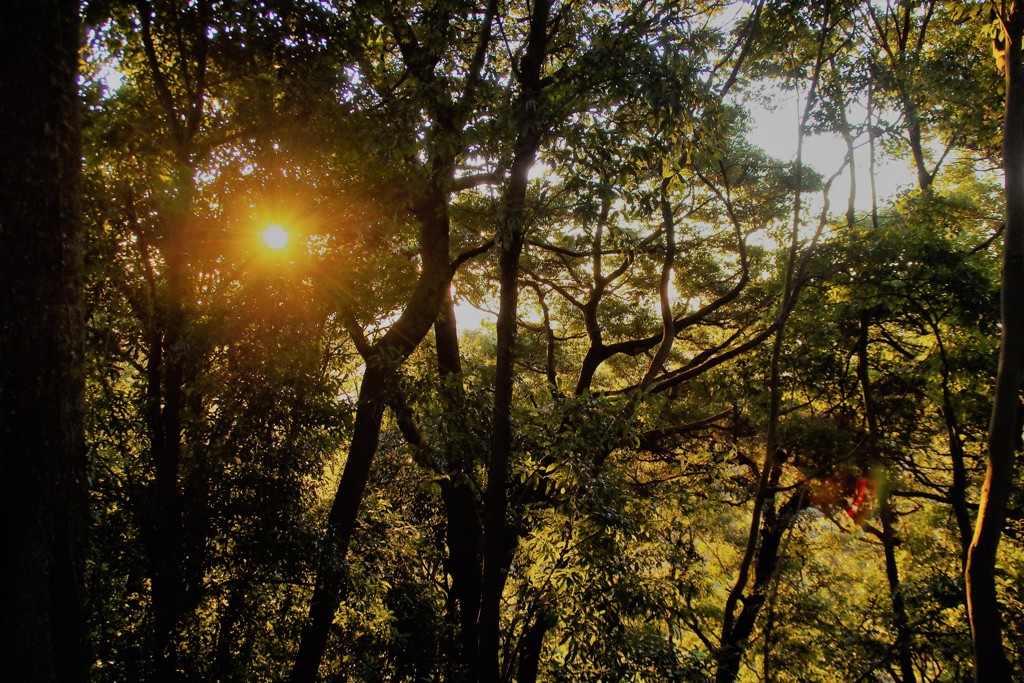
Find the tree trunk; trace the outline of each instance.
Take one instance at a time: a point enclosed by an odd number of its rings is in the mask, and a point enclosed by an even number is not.
[[[882,524],[881,540],[883,544],[887,580],[889,585],[893,614],[893,622],[896,633],[896,646],[903,683],[916,683],[916,676],[913,667],[913,656],[911,636],[895,553],[897,541],[894,525],[895,515],[887,495],[883,494],[879,512]],[[868,353],[870,320],[866,313],[862,313],[860,319],[860,330],[856,350],[858,360],[857,371],[868,428],[868,453],[871,462],[879,462],[883,459],[879,449],[881,436],[870,378]]]
[[[479,499],[464,471],[450,474],[451,482],[441,490],[447,518],[448,571],[452,578],[452,589],[458,613],[449,617],[458,628],[458,647],[450,674],[455,681],[477,681],[479,674],[479,633],[477,628],[481,594],[481,560],[482,528]]]
[[[4,540],[4,560],[1,564],[0,657],[4,663],[4,678],[13,681],[86,681],[89,661],[84,611],[84,557],[87,514],[83,420],[83,358],[82,233],[79,213],[80,159],[78,125],[77,74],[79,39],[78,3],[71,0],[44,0],[4,3],[0,9],[0,59],[2,63],[0,113],[0,281],[0,535]]]
[[[447,680],[473,682],[477,680],[479,663],[477,621],[481,594],[481,553],[482,535],[481,504],[473,480],[476,465],[463,448],[455,447],[446,452],[447,480],[443,481],[441,493],[446,517],[446,537],[448,553],[446,568],[452,579],[451,591],[453,599],[449,600],[447,617],[452,631],[451,642],[448,647],[448,661]],[[454,305],[449,287],[434,329],[438,371],[445,384],[441,390],[450,393],[453,404],[453,417],[462,414],[465,396],[462,380],[462,367]]]
[[[952,483],[948,491],[948,496],[958,528],[961,550],[961,569],[966,570],[968,554],[973,534],[973,524],[967,500],[968,479],[963,442],[953,390],[951,386],[951,377],[952,371],[938,324],[932,323],[931,328],[939,349],[941,364],[943,401],[941,410],[946,429],[949,446],[952,472]]]
[[[1024,37],[1024,3],[1013,2],[1009,16],[1002,17],[1006,33],[1006,99],[1004,116],[1003,161],[1005,180],[1006,213],[1002,270],[1001,309],[1002,329],[1000,355],[988,441],[988,464],[965,574],[975,661],[975,680],[981,683],[1008,683],[1011,679],[1011,670],[1005,655],[1002,640],[1002,618],[996,590],[996,570],[997,554],[1013,480],[1015,445],[1019,435],[1018,418],[1022,361],[1024,357],[1024,67],[1021,42]]]
[[[182,444],[181,424],[184,366],[181,341],[184,318],[183,306],[185,279],[181,249],[168,249],[165,258],[168,266],[166,291],[159,295],[153,292],[155,314],[147,323],[148,350],[146,400],[146,422],[154,476],[149,488],[145,523],[145,538],[150,569],[153,624],[154,677],[156,681],[173,681],[179,678],[177,635],[185,607],[184,542],[183,502],[179,479]],[[173,235],[168,238],[169,243],[181,244],[182,236]]]
[[[903,91],[900,96],[903,109],[907,139],[913,156],[919,190],[924,191],[930,190],[934,179],[933,175],[928,169],[924,152],[919,110],[917,105],[910,95]],[[901,91],[905,90],[901,85]]]
[[[369,476],[371,463],[377,449],[391,372],[378,360],[369,360],[361,385],[354,430],[345,467],[329,514],[327,539],[299,648],[291,674],[292,683],[309,682],[316,680],[345,580],[344,562],[354,529],[358,512]]]
[[[438,187],[439,181],[420,205],[421,228],[419,240],[423,266],[419,279],[403,313],[376,345],[366,359],[366,368],[361,382],[355,422],[347,459],[328,517],[325,544],[307,617],[290,677],[291,683],[311,683],[316,680],[321,660],[325,652],[331,625],[344,588],[344,564],[379,441],[382,420],[389,392],[398,390],[396,380],[398,367],[420,343],[435,323],[451,280],[449,221],[446,193]]]
[[[883,544],[886,572],[893,612],[893,624],[896,631],[896,640],[895,644],[901,673],[901,683],[916,683],[916,675],[913,665],[913,645],[911,641],[911,632],[895,552],[898,542],[895,530],[895,515],[887,495],[880,503],[879,515],[882,523],[881,539]]]
[[[799,512],[808,507],[808,497],[806,491],[796,490],[775,514],[773,510],[766,510],[755,563],[753,584],[750,591],[743,600],[743,607],[738,616],[727,631],[723,631],[715,679],[716,683],[733,683],[738,678],[740,665],[750,642],[758,616],[769,595],[769,590],[776,573],[781,555],[781,544],[786,531],[791,527]]]
[[[516,679],[517,683],[536,683],[539,671],[539,666],[544,637],[556,622],[555,618],[550,613],[547,607],[542,605],[532,623],[522,636],[520,644]]]
[[[512,434],[511,415],[514,372],[513,361],[517,322],[519,262],[525,234],[525,202],[529,171],[535,162],[542,137],[538,111],[543,107],[541,73],[546,56],[548,37],[548,16],[552,0],[535,0],[530,20],[530,33],[519,76],[521,91],[519,97],[519,128],[509,182],[505,197],[503,222],[499,230],[499,310],[497,322],[495,392],[493,409],[491,450],[487,469],[488,477],[485,493],[483,568],[479,622],[480,681],[496,683],[500,680],[500,609],[509,563],[508,554],[510,543],[506,522]]]

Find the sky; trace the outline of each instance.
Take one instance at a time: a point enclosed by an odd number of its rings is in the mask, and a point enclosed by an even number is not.
[[[798,121],[802,104],[794,96],[779,92],[773,110],[752,102],[746,105],[751,113],[752,127],[749,137],[750,141],[772,156],[786,161],[795,160],[798,140]],[[804,162],[828,178],[842,165],[846,152],[845,142],[837,135],[816,135],[805,138],[803,153]],[[915,179],[908,160],[883,158],[880,150],[876,150],[876,186],[879,204],[883,204],[901,191],[914,185]],[[861,211],[869,211],[871,207],[871,192],[867,140],[861,140],[862,146],[855,151],[855,162],[857,167],[855,207]],[[834,181],[830,198],[831,209],[835,214],[845,211],[849,196],[849,170]]]

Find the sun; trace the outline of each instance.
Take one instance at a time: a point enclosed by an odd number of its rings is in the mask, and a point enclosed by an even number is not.
[[[266,246],[272,249],[279,250],[287,246],[289,239],[289,234],[284,228],[278,225],[270,225],[260,234]]]

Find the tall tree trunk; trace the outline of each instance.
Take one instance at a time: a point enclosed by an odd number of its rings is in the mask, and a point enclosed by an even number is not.
[[[82,235],[79,211],[80,159],[78,125],[77,72],[79,40],[78,3],[73,0],[4,3],[0,9],[0,127],[0,326],[0,535],[4,540],[4,560],[0,564],[0,654],[6,679],[14,681],[87,681],[89,661],[84,612],[84,556],[87,513],[83,421],[83,356]]]
[[[715,679],[716,683],[731,683],[737,679],[742,659],[750,643],[759,614],[769,596],[769,591],[776,574],[781,554],[783,537],[794,522],[799,512],[808,507],[808,497],[805,490],[796,490],[777,512],[772,508],[766,510],[760,536],[760,542],[754,564],[754,577],[749,593],[744,597],[742,609],[727,631],[723,631]]]
[[[390,391],[397,391],[397,369],[419,344],[434,325],[446,295],[451,279],[449,220],[446,190],[442,190],[440,178],[416,211],[421,223],[419,244],[423,264],[419,279],[403,313],[370,352],[361,384],[353,433],[345,465],[328,517],[324,550],[318,569],[309,609],[290,677],[291,683],[312,683],[317,677],[320,664],[325,652],[331,626],[344,586],[344,564],[379,441],[382,420]]]
[[[454,599],[449,601],[447,618],[452,629],[452,642],[449,646],[449,666],[446,679],[457,682],[473,682],[477,680],[479,663],[477,622],[481,592],[481,548],[483,534],[480,499],[473,480],[476,464],[464,449],[456,447],[446,452],[447,479],[442,482],[441,494],[446,516],[447,570],[452,578],[451,592]],[[449,393],[453,406],[452,415],[455,420],[461,413],[466,399],[462,379],[462,367],[454,305],[449,288],[434,328],[438,370],[444,384],[441,390]]]
[[[194,671],[182,670],[180,639],[187,613],[194,611],[201,594],[202,558],[205,539],[187,535],[186,490],[190,507],[202,500],[196,491],[186,488],[182,475],[182,457],[185,450],[183,427],[188,392],[187,373],[198,357],[188,338],[189,312],[192,284],[189,268],[198,163],[195,144],[205,116],[207,57],[212,0],[201,0],[186,7],[165,7],[146,0],[138,0],[135,6],[145,62],[154,91],[156,106],[166,123],[165,149],[173,155],[173,189],[161,193],[160,229],[157,245],[164,261],[163,282],[158,285],[148,245],[138,232],[150,286],[150,307],[146,313],[147,373],[145,417],[154,477],[148,487],[143,529],[149,568],[153,619],[154,681],[178,681],[196,676]],[[180,41],[185,34],[192,40],[176,45],[182,63],[170,64],[159,57],[160,36],[173,31]]]
[[[910,629],[895,551],[897,543],[895,528],[895,514],[888,496],[883,494],[879,512],[882,524],[881,540],[883,544],[887,579],[889,585],[893,614],[893,622],[896,632],[896,646],[901,672],[901,683],[916,683],[916,676],[913,666],[913,654]],[[868,428],[868,454],[871,462],[880,462],[882,458],[879,447],[881,436],[870,378],[868,349],[869,343],[870,319],[866,313],[862,313],[859,323],[860,329],[856,350],[858,360],[857,375],[860,386]]]
[[[800,292],[800,277],[805,261],[799,263],[801,212],[802,208],[803,148],[806,128],[814,108],[827,39],[832,29],[830,18],[832,3],[826,2],[822,11],[824,22],[818,44],[817,55],[803,114],[801,118],[797,145],[795,190],[793,202],[792,227],[783,280],[783,297],[780,303],[770,360],[768,381],[769,401],[765,445],[765,457],[759,477],[747,542],[741,561],[736,582],[730,591],[725,604],[715,679],[716,683],[732,683],[736,679],[764,598],[766,583],[759,587],[759,580],[767,581],[774,571],[781,535],[785,529],[783,509],[776,511],[774,491],[782,475],[777,444],[777,431],[781,414],[782,390],[781,366],[784,337],[788,320]],[[754,584],[749,595],[744,597],[752,567],[755,572]],[[823,220],[808,248],[812,250],[823,225]],[[786,506],[798,504],[805,496],[788,500]],[[736,610],[743,599],[743,611],[737,617]],[[827,213],[827,190],[825,196]]]
[[[943,402],[941,411],[946,428],[952,471],[952,483],[947,493],[957,524],[961,549],[961,569],[966,570],[968,554],[973,534],[973,524],[967,500],[968,479],[962,433],[958,417],[958,412],[951,383],[952,377],[952,370],[938,323],[930,322],[930,326],[938,347],[941,364]]]
[[[508,571],[510,542],[506,522],[512,434],[511,415],[514,373],[513,360],[517,324],[519,264],[525,233],[525,202],[529,171],[535,162],[542,138],[539,111],[543,108],[541,74],[547,51],[549,14],[552,0],[534,0],[528,43],[520,66],[519,127],[509,181],[503,206],[504,213],[499,231],[499,309],[497,321],[495,393],[492,418],[492,437],[485,497],[483,568],[479,622],[480,681],[496,683],[500,680],[500,606]]]
[[[901,673],[900,683],[916,683],[916,675],[913,665],[913,645],[911,641],[912,633],[910,629],[906,608],[906,603],[899,575],[898,565],[895,553],[898,541],[895,529],[895,513],[887,496],[880,502],[879,513],[882,525],[881,540],[883,544],[887,582],[888,582],[893,613],[893,624],[896,631],[896,640],[895,645]]]
[[[539,671],[540,658],[545,635],[555,625],[556,621],[547,606],[542,605],[533,620],[522,636],[519,651],[516,678],[517,683],[536,683]]]
[[[145,537],[150,568],[152,609],[154,621],[153,646],[156,681],[173,681],[180,678],[177,638],[181,619],[185,610],[184,512],[180,478],[182,442],[181,424],[184,389],[184,364],[182,337],[185,317],[183,307],[185,284],[182,243],[185,236],[170,235],[167,242],[180,246],[166,250],[167,284],[164,292],[156,295],[155,314],[148,324],[148,338],[146,421],[154,477],[149,487]],[[180,222],[175,220],[171,230],[179,230]]]
[[[333,618],[341,597],[345,579],[344,562],[354,529],[358,512],[369,477],[371,464],[378,445],[381,425],[392,373],[380,359],[369,359],[361,384],[353,435],[346,462],[329,515],[326,543],[299,648],[291,674],[292,683],[316,681],[328,639]]]
[[[987,471],[981,494],[979,510],[965,574],[975,661],[975,680],[981,683],[1008,683],[1011,679],[1011,670],[1005,655],[1002,640],[1002,617],[996,589],[997,551],[1005,520],[1013,479],[1015,444],[1019,434],[1018,417],[1022,363],[1024,359],[1024,66],[1021,41],[1024,36],[1024,2],[1012,2],[1008,16],[1001,17],[1006,34],[1005,105],[1002,153],[1005,178],[1006,213],[1002,270],[1001,308],[1002,332],[994,401],[989,430]]]
[[[458,647],[450,674],[455,681],[476,681],[479,675],[478,622],[481,595],[482,529],[479,497],[468,478],[469,473],[463,470],[451,473],[449,482],[442,488],[442,497],[447,518],[448,571],[452,578],[452,591],[454,595],[457,613],[449,618],[458,628],[457,641]]]

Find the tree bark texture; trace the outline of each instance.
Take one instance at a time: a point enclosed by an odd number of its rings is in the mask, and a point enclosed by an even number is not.
[[[87,512],[83,423],[83,355],[82,238],[79,211],[80,147],[78,129],[77,68],[79,40],[78,3],[73,0],[44,0],[0,4],[0,160],[0,382],[0,535],[4,540],[4,560],[0,564],[0,656],[6,681],[87,681],[89,660],[83,605],[83,572]]]
[[[1006,96],[1002,147],[1006,206],[1001,288],[1001,310],[1002,334],[993,408],[989,426],[987,471],[981,494],[979,509],[965,574],[975,662],[975,680],[981,683],[1008,683],[1011,679],[1011,669],[1007,661],[1002,640],[1002,617],[996,589],[997,554],[1012,486],[1016,440],[1019,436],[1018,415],[1022,363],[1024,359],[1024,65],[1021,42],[1024,37],[1024,3],[1013,2],[1008,15],[1001,17],[1006,33]]]

